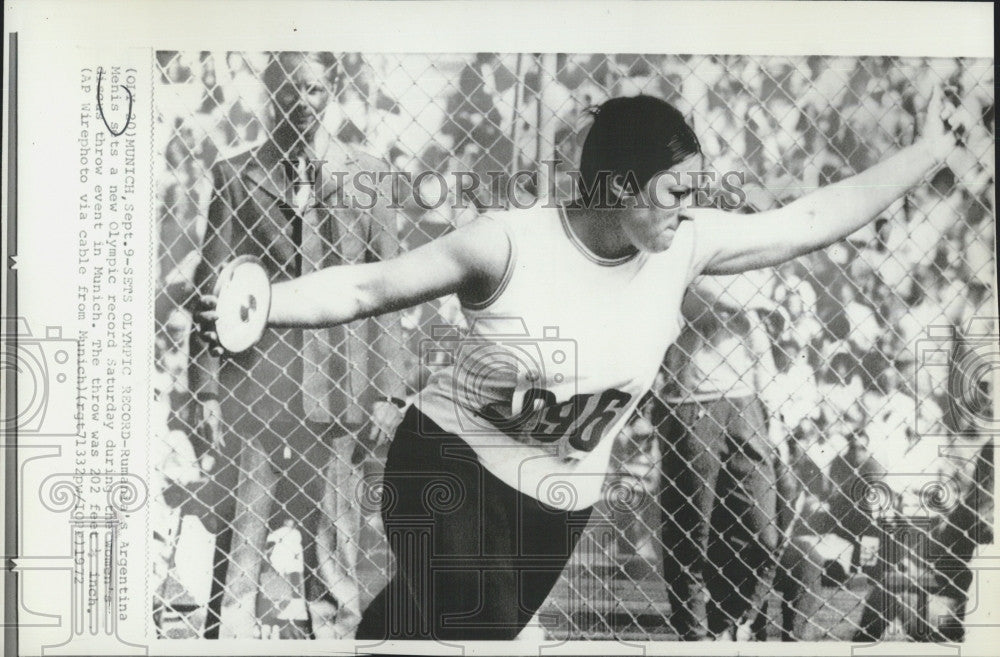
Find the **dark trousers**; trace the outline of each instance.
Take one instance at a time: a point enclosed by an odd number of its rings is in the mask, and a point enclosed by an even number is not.
[[[760,402],[751,397],[679,404],[662,410],[657,422],[664,444],[662,466],[664,478],[659,501],[663,511],[664,572],[671,609],[671,624],[682,640],[693,640],[721,634],[760,609],[772,583],[778,539],[776,515],[776,480],[772,452],[766,437],[766,423]]]
[[[207,492],[215,501],[207,518],[217,532],[213,578],[205,636],[214,639],[219,633],[219,621],[226,589],[250,590],[259,588],[258,579],[265,554],[261,552],[267,533],[280,526],[287,519],[291,519],[300,533],[302,544],[304,591],[308,599],[313,601],[327,597],[328,591],[320,573],[318,550],[326,467],[335,458],[334,441],[356,441],[339,424],[300,422],[293,424],[267,424],[232,403],[223,407],[223,421],[226,440],[218,456],[216,469],[210,481],[214,491]],[[242,499],[247,508],[238,509],[239,488],[255,483],[253,497]],[[301,638],[297,629],[288,629],[289,638]],[[330,536],[329,543],[341,539]]]
[[[786,462],[776,455],[774,461],[775,483],[775,528],[777,533],[776,564],[773,580],[774,589],[782,595],[779,635],[783,641],[792,641],[796,619],[796,609],[792,603],[800,593],[802,586],[802,581],[796,573],[796,562],[794,551],[790,550],[792,526],[796,516],[796,504],[801,488],[792,466],[792,462]],[[752,627],[755,640],[764,641],[768,640],[768,628],[770,623],[768,613],[768,601],[766,597],[759,605]],[[793,462],[797,455],[789,454],[789,460]]]
[[[900,519],[893,522],[880,524],[879,538],[882,542],[878,564],[853,640],[857,642],[877,641],[882,639],[892,620],[899,618],[909,639],[920,641],[961,643],[964,639],[964,621],[970,588],[976,576],[968,566],[980,537],[976,535],[977,511],[963,499],[941,518]],[[941,597],[947,612],[932,615],[925,609],[930,595]],[[900,561],[906,564],[905,576],[895,571]],[[898,535],[904,535],[908,540],[903,544]]]
[[[459,437],[444,432],[412,407],[397,431],[387,457],[382,494],[382,515],[389,543],[396,562],[396,574],[365,611],[356,639],[502,640],[515,638],[543,603],[567,563],[590,516],[591,509],[569,512],[553,509],[503,483],[481,466],[473,450]]]
[[[318,531],[323,514],[323,497],[327,483],[327,465],[338,456],[332,445],[334,440],[355,442],[354,435],[344,435],[338,427],[336,433],[330,430],[332,425],[306,422],[286,437],[286,443],[275,446],[268,454],[271,466],[277,476],[273,505],[269,517],[268,527],[270,532],[281,525],[285,519],[292,519],[302,536],[303,563],[306,594],[309,599],[324,597],[326,591],[319,573],[319,559],[317,552],[319,538]]]

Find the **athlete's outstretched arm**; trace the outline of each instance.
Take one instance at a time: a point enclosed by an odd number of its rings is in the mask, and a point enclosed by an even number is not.
[[[383,262],[330,267],[293,280],[276,283],[272,288],[272,303],[267,325],[274,327],[319,327],[335,325],[402,309],[451,293],[457,293],[464,299],[475,300],[479,292],[485,292],[483,299],[502,278],[510,248],[505,232],[496,222],[485,219],[470,224],[414,250]]]
[[[497,222],[483,218],[414,250],[381,262],[329,267],[298,278],[273,284],[268,327],[311,328],[331,326],[402,309],[451,293],[457,293],[464,302],[487,298],[502,278],[510,255],[510,245],[505,231]],[[200,324],[211,326],[217,317],[212,296],[202,297],[203,310],[197,316]],[[214,337],[210,328],[205,334],[211,342]]]
[[[894,201],[923,180],[941,164],[956,145],[956,136],[945,124],[955,108],[942,102],[940,89],[935,89],[929,104],[920,138],[914,143],[861,173],[813,192],[781,208],[750,215],[738,215],[715,210],[698,211],[695,220],[701,272],[715,274],[732,274],[778,264],[829,245],[846,237],[877,217]]]

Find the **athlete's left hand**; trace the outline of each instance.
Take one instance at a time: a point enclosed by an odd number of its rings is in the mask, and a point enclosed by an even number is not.
[[[380,444],[391,439],[403,418],[403,411],[394,404],[387,401],[376,401],[371,408],[371,419],[368,440],[374,444]]]
[[[195,297],[193,319],[198,329],[198,334],[211,355],[219,357],[224,355],[225,351],[219,342],[216,327],[216,322],[218,318],[217,299],[214,295],[205,294]]]

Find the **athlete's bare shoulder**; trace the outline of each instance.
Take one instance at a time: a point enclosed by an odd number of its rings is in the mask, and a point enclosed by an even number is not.
[[[498,221],[495,216],[484,215],[438,239],[436,246],[441,249],[468,274],[466,282],[459,296],[465,302],[487,298],[503,279],[513,257],[514,249],[508,229],[502,220]]]
[[[699,219],[707,220],[722,219],[733,216],[734,213],[727,210],[711,207],[695,207],[684,210],[683,214],[696,222]]]
[[[546,204],[539,202],[523,208],[499,209],[485,212],[481,217],[494,220],[509,230],[526,233],[532,238],[538,237],[541,232],[562,234],[561,225],[561,211],[558,206]]]
[[[491,262],[506,259],[510,249],[508,230],[502,220],[498,220],[494,215],[483,215],[463,226],[458,228],[440,239],[446,241],[449,249],[454,252],[456,256],[471,264],[484,264],[488,267]]]
[[[715,252],[719,247],[720,240],[730,239],[734,230],[739,230],[733,222],[748,218],[739,216],[738,213],[711,207],[698,207],[687,209],[683,213],[687,220],[681,222],[681,229],[688,228],[692,242],[692,268],[700,272],[705,268]]]

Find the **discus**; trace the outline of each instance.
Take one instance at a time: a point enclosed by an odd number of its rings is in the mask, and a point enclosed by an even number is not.
[[[245,255],[236,258],[224,266],[217,280],[214,291],[217,300],[215,330],[219,345],[229,353],[237,354],[247,350],[259,341],[265,331],[271,302],[271,289],[268,275],[259,259],[253,256]]]

